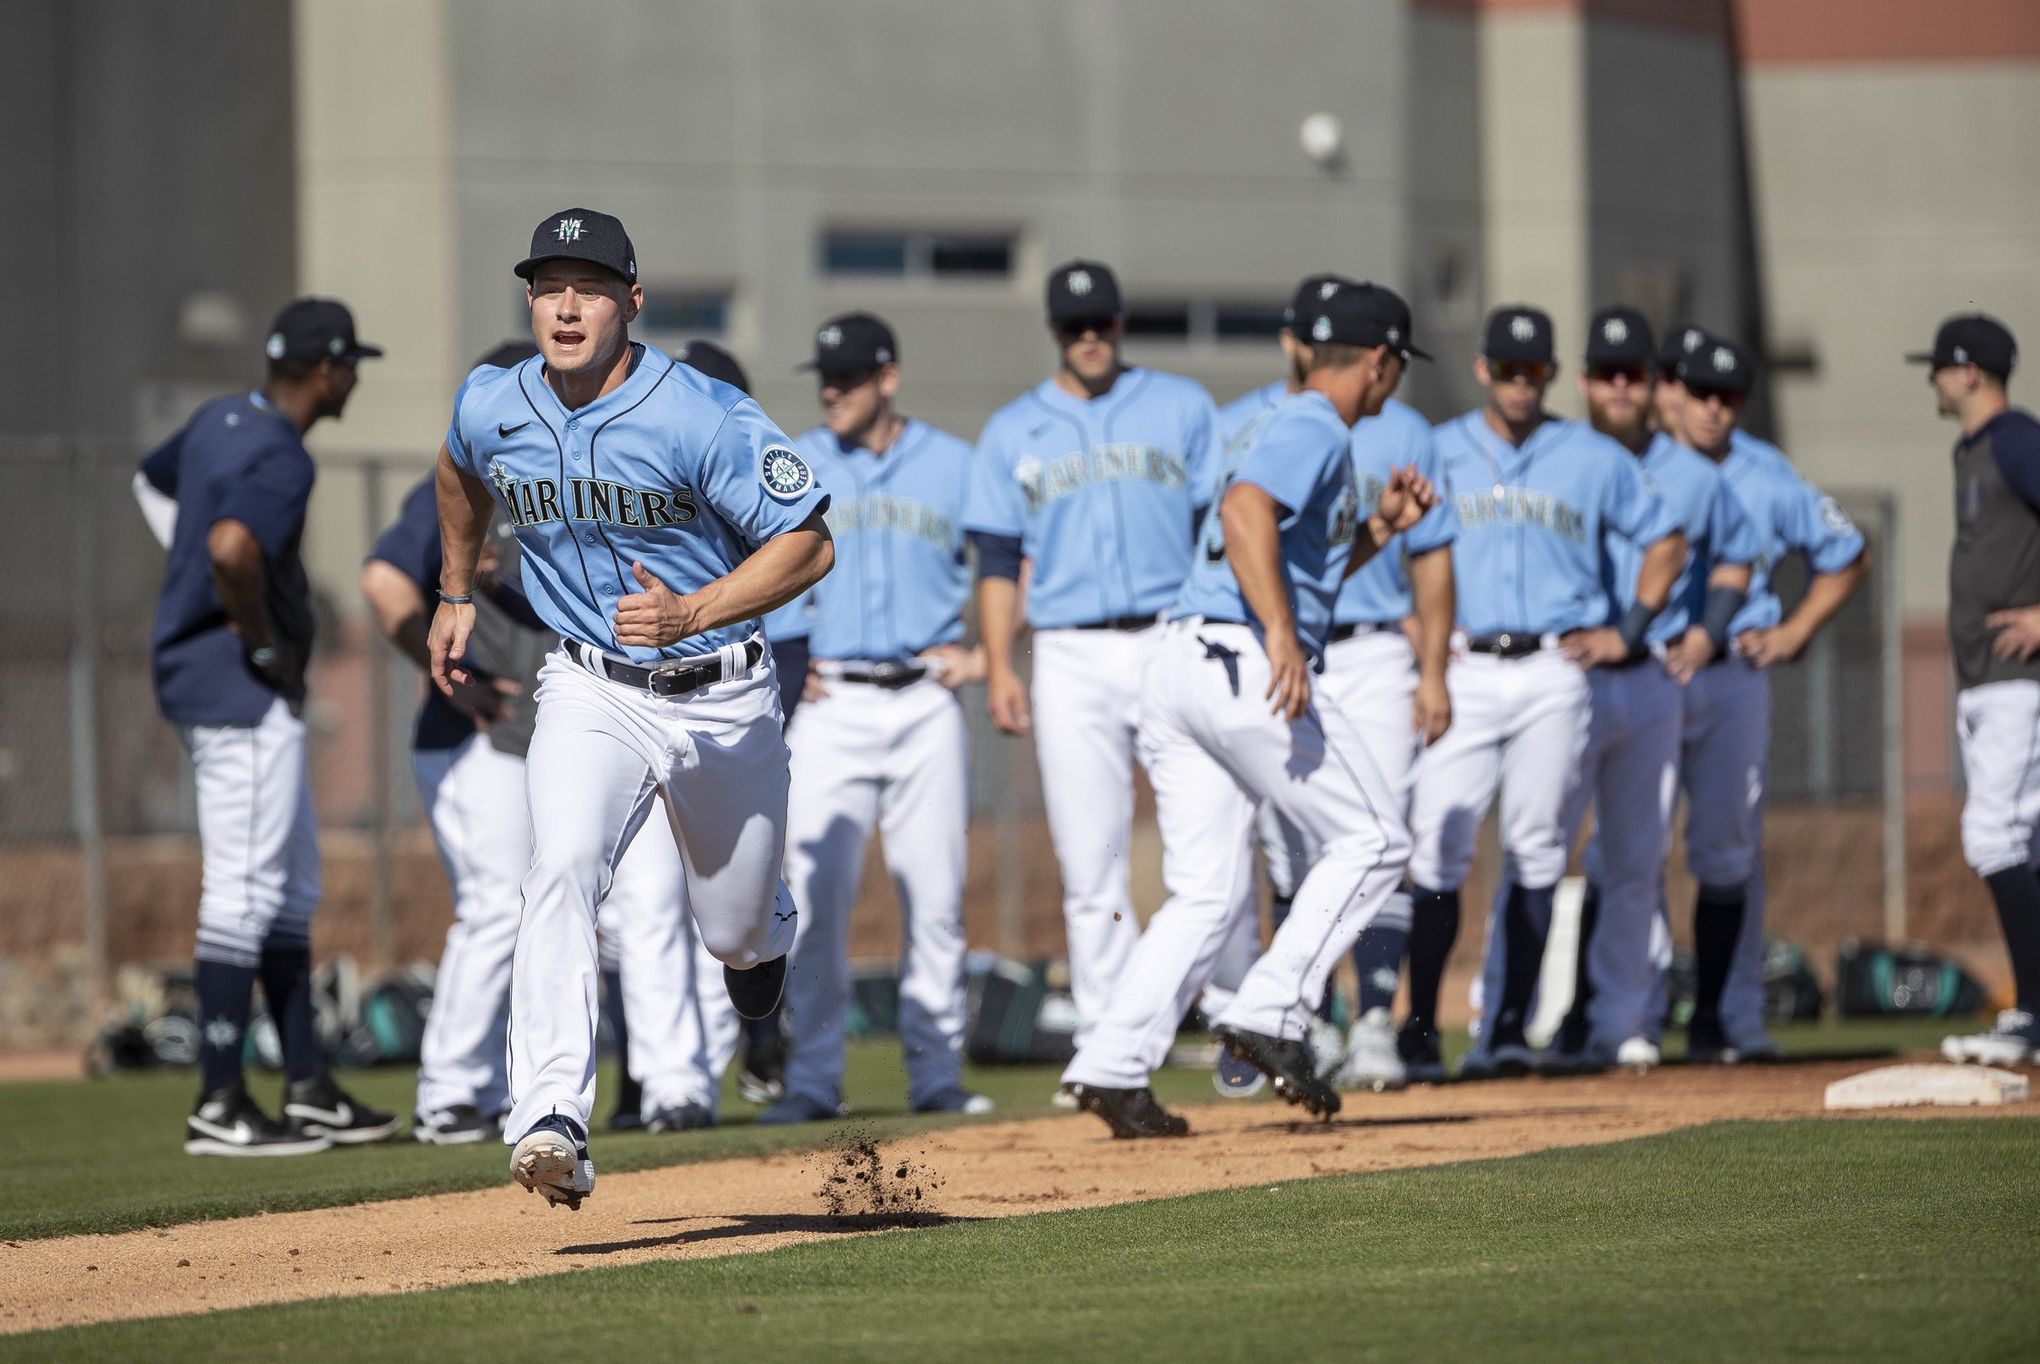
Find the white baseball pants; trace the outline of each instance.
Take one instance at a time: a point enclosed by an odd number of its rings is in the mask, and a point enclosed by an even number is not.
[[[1980,876],[1988,877],[2013,867],[2040,862],[2040,681],[2012,680],[1984,684],[1961,691],[1957,699],[1958,734],[1967,790],[1961,820],[1964,858]]]
[[[1138,631],[1060,629],[1037,631],[1033,641],[1032,707],[1044,806],[1064,888],[1064,916],[1072,994],[1078,1015],[1077,1039],[1080,1046],[1105,1011],[1140,933],[1130,892],[1128,857],[1133,813],[1133,769],[1140,718],[1140,681],[1160,635],[1160,626]]]
[[[1114,1088],[1140,1088],[1165,1057],[1178,1021],[1208,977],[1243,902],[1237,887],[1250,868],[1247,834],[1258,802],[1272,803],[1324,850],[1293,898],[1290,915],[1218,1021],[1271,1035],[1301,1039],[1333,967],[1400,882],[1409,842],[1394,794],[1374,767],[1356,730],[1328,696],[1319,696],[1303,718],[1293,723],[1268,713],[1266,656],[1250,628],[1191,620],[1168,625],[1143,678],[1141,756],[1155,789],[1169,898],[1148,924],[1104,1015],[1066,1070],[1064,1080]]]
[[[871,833],[877,828],[901,912],[899,1028],[911,1104],[918,1106],[961,1084],[962,1048],[966,1019],[962,904],[969,798],[967,722],[958,696],[931,677],[897,689],[825,677],[826,696],[802,702],[788,730],[793,782],[789,800],[786,878],[801,915],[787,989],[791,1046],[786,1073],[787,1091],[832,1108],[840,1102],[851,986],[848,955],[849,926]]]
[[[542,1117],[555,1111],[588,1125],[594,1101],[599,968],[595,909],[608,893],[622,853],[661,797],[678,848],[685,906],[713,958],[742,970],[786,953],[793,943],[796,915],[780,881],[788,775],[775,680],[769,657],[727,681],[673,699],[655,696],[587,672],[563,647],[550,655],[539,673],[537,725],[526,766],[535,841],[513,969],[509,1064],[513,1109],[504,1138],[513,1145]]]
[[[303,946],[309,944],[310,922],[321,897],[321,861],[306,762],[306,725],[279,697],[254,726],[183,726],[178,731],[194,765],[202,866],[196,957],[244,967],[258,967],[264,942]]]

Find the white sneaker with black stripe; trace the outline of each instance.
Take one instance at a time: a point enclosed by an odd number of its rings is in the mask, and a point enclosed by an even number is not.
[[[329,1150],[333,1142],[326,1136],[294,1130],[268,1116],[256,1105],[241,1082],[201,1095],[187,1122],[184,1150],[187,1154],[235,1157],[307,1155]]]

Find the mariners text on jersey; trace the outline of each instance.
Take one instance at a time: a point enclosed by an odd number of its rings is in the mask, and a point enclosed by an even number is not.
[[[551,477],[516,478],[501,461],[491,461],[487,475],[513,525],[520,528],[564,520],[602,522],[629,527],[660,528],[684,525],[695,520],[699,511],[692,490],[682,487],[659,490],[637,487],[591,478],[568,478],[564,498],[559,483]]]

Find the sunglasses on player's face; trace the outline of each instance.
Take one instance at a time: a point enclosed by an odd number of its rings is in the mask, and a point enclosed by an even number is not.
[[[852,371],[818,371],[819,387],[824,391],[850,392],[871,381],[880,373],[880,368]]]
[[[1735,390],[1705,386],[1697,386],[1688,382],[1686,386],[1687,397],[1692,401],[1703,406],[1713,402],[1718,402],[1724,407],[1733,408],[1743,396]]]
[[[1054,330],[1059,339],[1065,342],[1074,342],[1093,332],[1100,337],[1107,336],[1118,319],[1110,315],[1064,319],[1054,324]]]
[[[1603,365],[1590,367],[1588,374],[1591,382],[1613,385],[1618,383],[1633,386],[1640,386],[1646,382],[1650,372],[1643,366]]]
[[[1495,382],[1502,384],[1520,382],[1535,386],[1547,382],[1554,372],[1552,364],[1541,362],[1522,362],[1496,361],[1489,364],[1490,373]]]

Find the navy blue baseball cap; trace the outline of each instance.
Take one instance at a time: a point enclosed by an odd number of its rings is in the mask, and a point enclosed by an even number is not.
[[[1683,352],[1675,366],[1674,375],[1689,391],[1737,393],[1748,393],[1754,384],[1756,368],[1755,356],[1739,343],[1729,338],[1709,333],[1702,333],[1700,344]]]
[[[1549,315],[1540,309],[1525,305],[1506,305],[1493,310],[1487,320],[1482,355],[1489,360],[1501,362],[1555,364],[1556,360],[1553,324]]]
[[[1981,312],[1950,317],[1938,329],[1932,350],[1906,355],[1907,362],[1928,364],[1935,370],[1957,365],[1973,364],[2002,380],[2010,376],[2017,364],[2017,347],[2011,332],[1998,320]]]
[[[274,319],[265,340],[264,353],[270,360],[314,364],[327,359],[344,363],[383,355],[381,348],[357,340],[354,320],[348,307],[336,300],[304,296],[287,303]]]
[[[540,263],[557,259],[582,259],[606,268],[632,284],[638,279],[634,247],[620,220],[611,215],[577,207],[551,214],[533,229],[529,255],[512,268],[515,274],[529,282]]]
[[[705,375],[734,387],[748,395],[750,391],[748,377],[740,364],[729,352],[711,341],[691,340],[674,352],[674,357]]]
[[[1341,287],[1358,283],[1345,276],[1334,273],[1320,273],[1307,276],[1298,283],[1290,301],[1283,309],[1283,327],[1294,332],[1296,318],[1308,312],[1319,300],[1328,298]]]
[[[1689,325],[1671,329],[1663,339],[1656,361],[1661,377],[1677,379],[1677,366],[1685,356],[1698,350],[1708,340],[1708,334],[1702,329]]]
[[[1049,275],[1046,288],[1047,313],[1051,324],[1072,320],[1123,316],[1125,308],[1116,277],[1108,266],[1096,261],[1075,259],[1056,267]]]
[[[1651,370],[1657,363],[1656,345],[1648,320],[1637,310],[1621,304],[1599,310],[1591,319],[1584,361],[1588,367],[1610,367],[1633,366]]]
[[[1299,340],[1312,343],[1342,344],[1368,348],[1384,345],[1404,356],[1430,357],[1410,344],[1411,318],[1408,306],[1395,291],[1374,283],[1345,281],[1298,313],[1292,328]]]
[[[893,331],[883,320],[867,312],[852,312],[829,319],[816,333],[814,356],[796,368],[830,374],[863,374],[899,360],[899,347]]]

